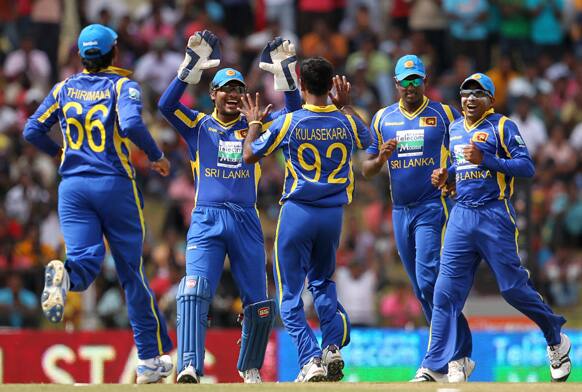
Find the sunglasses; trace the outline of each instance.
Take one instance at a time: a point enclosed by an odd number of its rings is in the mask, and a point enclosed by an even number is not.
[[[476,98],[480,98],[491,97],[491,96],[487,91],[480,89],[464,89],[460,90],[460,96],[463,98],[468,98],[472,95]]]
[[[414,79],[405,79],[397,82],[401,87],[406,88],[410,86],[417,87],[421,86],[423,84],[424,80],[423,78],[416,78]]]
[[[217,90],[228,94],[234,92],[238,94],[243,94],[247,91],[245,86],[237,84],[232,84],[230,85],[225,85],[216,89]]]

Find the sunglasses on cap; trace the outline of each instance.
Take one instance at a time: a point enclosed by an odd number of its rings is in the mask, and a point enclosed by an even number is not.
[[[476,98],[480,98],[491,97],[491,94],[484,90],[480,89],[461,89],[460,92],[460,96],[463,98],[468,98],[472,95]]]
[[[417,87],[421,86],[423,84],[424,80],[423,78],[419,77],[420,78],[410,79],[405,79],[397,82],[401,87],[406,88],[410,86]]]
[[[238,84],[228,84],[226,85],[225,85],[215,89],[215,90],[223,92],[228,94],[234,92],[238,93],[239,94],[243,94],[247,91],[245,86]]]

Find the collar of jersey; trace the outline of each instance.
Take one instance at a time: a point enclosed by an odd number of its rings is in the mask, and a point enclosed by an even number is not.
[[[336,106],[334,105],[319,106],[308,104],[304,104],[302,107],[307,110],[314,112],[331,112],[336,111],[338,110]]]
[[[466,117],[464,120],[464,127],[466,131],[469,131],[474,129],[478,127],[485,119],[489,115],[494,113],[494,109],[492,108],[488,110],[487,110],[478,121],[476,121],[473,125],[469,126],[466,121]],[[464,113],[463,111],[463,115],[464,117]]]
[[[239,115],[236,119],[231,121],[232,122],[225,123],[220,120],[217,115],[216,109],[213,110],[212,117],[224,128],[228,128],[230,127],[239,121],[241,117],[239,113]]]
[[[419,114],[428,106],[429,100],[426,96],[423,96],[423,101],[421,105],[412,113],[409,113],[404,107],[402,103],[402,99],[400,99],[399,104],[399,108],[401,112],[407,119],[411,120],[415,118]]]
[[[110,66],[105,69],[98,72],[101,73],[109,73],[116,74],[121,76],[126,77],[132,74],[132,71],[118,67]],[[89,73],[85,68],[83,71],[84,75]]]

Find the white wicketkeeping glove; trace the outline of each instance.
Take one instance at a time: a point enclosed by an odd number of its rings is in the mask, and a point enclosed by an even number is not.
[[[268,43],[261,54],[261,60],[259,66],[261,69],[274,74],[274,80],[275,90],[280,91],[291,91],[297,89],[298,85],[296,69],[296,65],[297,59],[294,45],[288,40],[284,40],[280,37],[277,37]]]
[[[189,37],[185,58],[178,70],[178,78],[183,81],[190,84],[196,84],[200,81],[201,75],[203,70],[216,67],[220,64],[220,48],[219,39],[210,31],[205,30],[202,32],[197,32],[193,35]]]

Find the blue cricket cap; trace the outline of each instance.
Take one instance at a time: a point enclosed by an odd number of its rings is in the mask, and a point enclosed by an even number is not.
[[[237,81],[241,83],[246,86],[243,76],[240,72],[232,68],[225,68],[218,71],[215,75],[211,83],[211,88],[215,89],[223,86],[229,82],[233,81]]]
[[[495,87],[493,82],[490,77],[482,73],[474,73],[463,81],[460,88],[463,89],[466,84],[471,81],[478,83],[481,88],[489,93],[493,98],[495,93]]]
[[[398,60],[395,69],[395,77],[397,81],[401,81],[408,77],[408,76],[415,75],[421,76],[422,78],[426,77],[425,67],[422,61],[418,56],[409,54],[402,57]]]
[[[93,24],[85,27],[80,33],[78,39],[78,45],[80,56],[87,59],[97,58],[111,51],[115,44],[118,36],[117,33],[108,27],[100,24]],[[89,54],[87,52],[92,50],[96,51]]]

